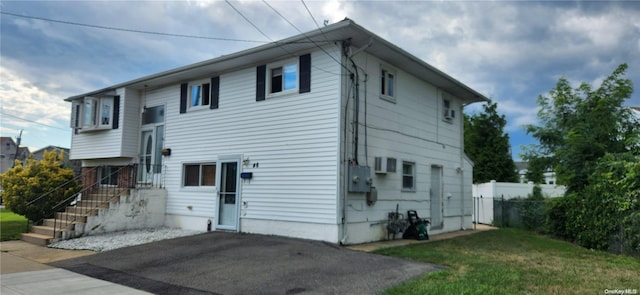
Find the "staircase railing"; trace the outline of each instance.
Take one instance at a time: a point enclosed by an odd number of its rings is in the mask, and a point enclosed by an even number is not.
[[[64,183],[45,193],[41,195],[35,199],[25,204],[26,209],[31,206],[44,200],[49,197],[53,194],[57,193],[62,190],[66,190],[71,184],[81,183],[85,175],[86,172],[78,175]],[[42,219],[33,221],[32,220],[33,224],[39,224],[45,219],[49,217],[55,213],[47,213]],[[87,172],[94,173],[101,167],[95,167]],[[31,223],[27,222],[27,232],[31,231],[30,230],[30,224]],[[72,195],[74,196],[78,194],[77,192]]]
[[[120,168],[106,175],[102,175],[96,182],[89,185],[85,184],[82,190],[70,197],[58,203],[52,208],[54,221],[53,230],[53,237],[55,238],[64,231],[71,230],[73,226],[79,219],[84,218],[95,213],[100,209],[107,208],[114,199],[119,198],[121,194],[131,188],[135,188],[136,171],[137,165],[128,165]],[[109,185],[110,181],[113,177],[117,177],[124,182],[124,185]],[[97,169],[103,168],[99,166]]]

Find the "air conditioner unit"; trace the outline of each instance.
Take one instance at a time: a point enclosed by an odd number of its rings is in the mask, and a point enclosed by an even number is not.
[[[444,112],[444,118],[448,120],[455,118],[455,110],[451,109],[445,109]]]
[[[374,170],[376,174],[385,174],[388,172],[396,172],[396,159],[394,158],[380,157],[375,157],[375,161]]]
[[[376,174],[386,174],[387,172],[387,162],[386,157],[375,157],[375,161],[374,170]]]

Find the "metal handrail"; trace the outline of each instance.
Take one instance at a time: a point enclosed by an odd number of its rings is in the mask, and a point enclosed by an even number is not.
[[[79,174],[81,175],[76,176],[70,180],[45,193],[40,196],[37,198],[27,203],[26,206],[29,206],[37,202],[47,196],[71,183],[76,182],[81,179],[84,175],[84,173]],[[93,170],[94,171],[100,167],[94,167]]]
[[[63,227],[67,226],[77,221],[79,216],[85,216],[92,211],[100,209],[102,204],[110,202],[113,199],[120,196],[119,195],[126,187],[110,186],[102,186],[103,181],[109,179],[114,176],[119,175],[123,172],[129,172],[135,175],[136,165],[130,165],[128,166],[122,167],[116,171],[99,179],[91,185],[84,188],[79,192],[52,207],[54,221],[53,232],[53,237],[55,238],[58,231],[62,231]],[[57,213],[63,208],[67,208],[76,200],[80,196],[80,202],[87,202],[89,206],[75,207],[76,208],[85,208],[79,212],[75,209],[73,213],[67,212],[64,214],[64,218],[59,218]],[[83,194],[86,194],[86,200],[82,199]],[[131,188],[131,184],[130,182],[129,188]]]

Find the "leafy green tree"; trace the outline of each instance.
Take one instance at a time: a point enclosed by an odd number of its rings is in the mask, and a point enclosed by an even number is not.
[[[3,189],[3,200],[7,209],[17,214],[23,215],[32,221],[39,221],[46,217],[50,214],[53,207],[60,202],[70,197],[80,190],[80,184],[74,180],[74,174],[72,169],[63,166],[63,152],[58,153],[53,151],[44,153],[43,160],[37,161],[32,158],[27,158],[25,167],[16,162],[15,167],[0,175],[0,179]],[[30,205],[28,203],[46,194],[46,196]]]
[[[545,158],[533,158],[528,161],[528,167],[526,175],[526,179],[537,184],[541,184],[545,182],[544,174],[547,170],[547,162]]]
[[[504,131],[506,124],[506,119],[504,115],[499,115],[497,111],[497,103],[490,101],[483,105],[483,112],[469,116],[464,115],[464,138],[465,142],[464,146],[465,152],[474,163],[473,178],[473,183],[481,183],[493,180],[504,182],[517,182],[517,175],[515,165],[512,158],[509,142],[509,136]]]
[[[607,153],[638,152],[638,123],[634,121],[630,109],[623,106],[623,102],[631,96],[633,89],[631,80],[623,78],[628,65],[622,64],[594,90],[587,82],[574,89],[566,78],[561,78],[547,96],[540,95],[537,101],[540,108],[538,112],[539,125],[526,125],[526,131],[539,141],[539,144],[528,147],[525,152],[524,158],[530,161],[534,159],[543,159],[556,173],[558,183],[566,185],[568,193],[581,191],[589,182],[589,177],[592,173],[598,160]]]
[[[581,193],[573,193],[566,197],[572,205],[566,211],[567,217],[565,227],[568,237],[585,247],[622,253],[640,255],[640,198],[640,156],[635,156],[630,153],[621,153],[619,154],[607,154],[597,161],[594,172],[590,176],[590,182]]]

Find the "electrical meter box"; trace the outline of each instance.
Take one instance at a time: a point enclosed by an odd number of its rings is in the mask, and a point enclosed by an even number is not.
[[[348,192],[370,192],[371,188],[372,179],[371,178],[371,171],[370,167],[366,166],[349,166],[349,177]]]

